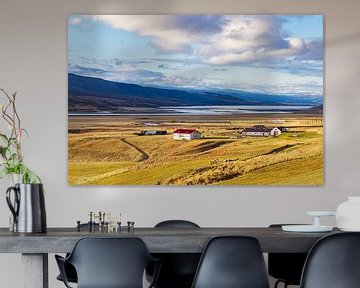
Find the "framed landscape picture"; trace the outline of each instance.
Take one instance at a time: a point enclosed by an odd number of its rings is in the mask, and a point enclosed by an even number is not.
[[[73,15],[68,17],[68,184],[73,185],[323,185],[323,17],[319,15]]]

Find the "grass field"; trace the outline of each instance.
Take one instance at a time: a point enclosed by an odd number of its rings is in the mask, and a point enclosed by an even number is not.
[[[68,151],[68,180],[70,185],[107,185],[111,184],[134,185],[247,185],[323,185],[323,126],[322,117],[318,115],[235,115],[211,116],[211,120],[204,116],[153,116],[69,116]],[[243,129],[256,125],[264,125],[268,127],[286,127],[288,131],[277,137],[250,137],[240,135]],[[172,139],[172,132],[179,128],[191,128],[202,132],[202,138],[189,141]],[[166,130],[168,135],[140,136],[135,134],[144,130]]]

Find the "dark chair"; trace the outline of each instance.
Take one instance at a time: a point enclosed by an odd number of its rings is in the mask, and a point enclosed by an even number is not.
[[[256,238],[244,236],[221,236],[210,239],[202,255],[192,288],[269,288],[269,285],[266,268],[260,245]]]
[[[65,263],[69,263],[75,267],[77,274],[78,281],[77,288],[91,288],[95,287],[108,288],[143,288],[143,273],[147,266],[155,261],[150,255],[144,242],[138,238],[83,238],[78,241],[70,255],[66,259],[56,254],[55,256],[60,272],[61,276],[66,287],[70,287],[67,278],[65,270]],[[155,271],[155,280],[159,269],[159,265],[157,265]],[[154,287],[152,283],[150,287]]]
[[[65,262],[64,265],[64,272],[67,278],[67,281],[73,283],[77,283],[77,274],[75,269],[73,265],[69,263]],[[62,277],[60,273],[56,278],[58,280],[64,282]],[[67,258],[69,254],[67,254],[66,256]]]
[[[280,283],[283,283],[285,288],[289,285],[300,285],[300,281],[302,272],[307,255],[307,253],[268,253],[268,274],[277,280],[273,288],[277,288]],[[283,224],[273,224],[268,227],[273,228],[280,228]]]
[[[68,282],[75,283],[77,283],[77,274],[75,269],[74,266],[69,263],[65,262],[64,266],[65,268],[65,273],[67,277]],[[82,223],[80,226],[81,229],[89,229],[89,224],[87,223]],[[63,280],[61,276],[61,274],[59,274],[56,279],[63,282]],[[99,225],[97,222],[95,225],[95,229],[98,229]],[[69,252],[66,256],[67,257],[69,256]]]
[[[312,248],[306,261],[301,281],[301,288],[356,288],[360,287],[360,232],[350,232],[348,233],[341,233],[335,234],[321,238]]]
[[[168,220],[160,222],[153,227],[157,228],[200,228],[200,226],[193,222],[186,220]]]
[[[190,253],[158,253],[152,255],[155,257],[162,260],[162,266],[155,284],[155,288],[190,288],[192,284],[201,255],[202,254]],[[160,229],[169,228],[173,229],[178,228],[200,228],[198,225],[192,222],[184,220],[169,220],[158,223],[154,227]],[[147,279],[150,280],[153,274],[153,270],[150,265],[150,267],[147,271]]]

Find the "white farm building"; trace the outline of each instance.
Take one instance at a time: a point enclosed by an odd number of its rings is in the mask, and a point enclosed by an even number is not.
[[[279,128],[275,127],[274,128],[260,127],[253,127],[251,128],[245,128],[241,133],[242,135],[249,136],[257,136],[264,137],[275,136],[273,137],[279,136],[282,132]]]
[[[177,129],[173,134],[173,139],[176,140],[190,140],[197,139],[201,138],[201,134],[199,131],[192,129]]]

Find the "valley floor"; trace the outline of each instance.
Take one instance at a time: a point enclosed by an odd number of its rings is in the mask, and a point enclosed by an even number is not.
[[[230,185],[323,185],[323,124],[322,117],[318,115],[266,115],[257,115],[195,116],[73,116],[69,116],[68,151],[68,181],[70,185]],[[286,127],[287,131],[276,137],[250,137],[241,135],[242,129],[262,124],[267,127]],[[202,133],[202,138],[189,141],[185,140],[173,140],[172,132],[180,128],[195,129]],[[142,131],[155,131],[167,131],[167,135],[140,136],[136,134]]]

